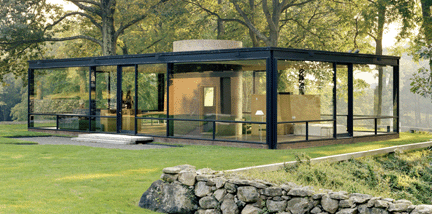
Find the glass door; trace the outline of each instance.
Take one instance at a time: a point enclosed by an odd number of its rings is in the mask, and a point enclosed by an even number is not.
[[[121,90],[118,95],[118,99],[122,101],[117,103],[122,105],[118,109],[120,112],[121,120],[121,128],[119,132],[124,133],[136,134],[136,128],[135,130],[136,123],[135,119],[136,115],[135,108],[136,74],[136,66],[121,66]]]
[[[336,113],[337,128],[336,126],[337,133],[337,137],[340,138],[346,137],[350,137],[348,130],[348,120],[349,122],[348,113],[348,106],[349,108],[348,101],[349,93],[348,86],[349,85],[348,78],[348,65],[342,65],[338,64],[336,68],[336,78],[337,76],[336,83]]]

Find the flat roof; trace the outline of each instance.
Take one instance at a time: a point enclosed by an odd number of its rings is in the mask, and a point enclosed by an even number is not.
[[[273,57],[278,60],[314,61],[329,62],[343,64],[364,64],[387,65],[395,66],[399,65],[399,61],[400,57],[394,56],[363,54],[350,53],[300,49],[296,49],[269,47],[260,47],[258,48],[249,48],[227,49],[199,51],[173,52],[169,52],[129,55],[102,56],[96,57],[74,58],[39,60],[34,60],[28,61],[30,69],[58,68],[75,67],[106,66],[126,65],[147,64],[182,63],[221,61],[234,61],[260,59],[264,60]]]

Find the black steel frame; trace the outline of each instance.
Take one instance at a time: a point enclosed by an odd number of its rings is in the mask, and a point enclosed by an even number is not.
[[[306,123],[306,137],[305,141],[309,141],[308,124],[315,122],[333,122],[333,139],[337,139],[337,127],[336,90],[337,65],[348,65],[348,104],[347,127],[349,135],[353,138],[353,120],[374,119],[375,123],[379,119],[393,118],[393,133],[399,133],[399,61],[400,57],[333,52],[309,50],[267,47],[265,48],[249,48],[201,51],[162,53],[82,58],[66,59],[42,60],[29,61],[28,78],[28,129],[39,129],[34,126],[34,115],[49,115],[56,116],[56,129],[58,129],[58,117],[76,116],[89,118],[89,131],[92,132],[92,119],[110,116],[95,115],[92,101],[92,73],[96,74],[96,66],[117,66],[117,96],[121,96],[122,72],[122,67],[129,66],[135,66],[135,109],[137,109],[138,97],[137,74],[139,64],[167,64],[165,85],[167,104],[166,118],[137,117],[135,110],[135,129],[133,134],[137,134],[136,125],[138,119],[161,120],[167,121],[166,138],[182,138],[174,135],[173,124],[174,120],[189,121],[210,122],[214,125],[219,122],[257,124],[266,124],[266,143],[269,149],[277,149],[277,124],[290,123]],[[267,118],[265,122],[208,120],[174,119],[169,114],[169,89],[170,80],[175,63],[184,63],[218,61],[239,61],[241,60],[266,60],[266,90]],[[333,118],[329,120],[293,121],[277,122],[277,60],[308,61],[316,61],[333,63],[333,80],[334,84],[333,93]],[[89,115],[53,114],[47,114],[33,113],[33,105],[31,97],[34,96],[34,69],[62,68],[66,67],[89,67],[89,111]],[[353,64],[369,64],[389,66],[393,66],[393,116],[385,117],[354,118],[353,111]],[[117,132],[121,134],[121,99],[117,99]],[[264,144],[259,142],[241,141],[233,141],[249,143]],[[375,125],[374,135],[378,134],[377,125]],[[214,129],[211,141],[216,140]],[[186,138],[190,139],[209,140],[200,138]],[[158,82],[163,78],[158,75]],[[224,139],[220,141],[231,141]]]

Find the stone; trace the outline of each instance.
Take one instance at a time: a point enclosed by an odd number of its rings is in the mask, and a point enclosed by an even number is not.
[[[432,205],[417,205],[413,211],[412,210],[411,214],[431,214],[432,212]]]
[[[225,197],[225,198],[221,206],[221,210],[223,214],[238,214],[239,212],[239,210],[236,204],[233,199]]]
[[[189,186],[193,186],[195,183],[195,178],[197,174],[196,174],[195,170],[183,170],[178,173],[178,181],[185,185]]]
[[[163,181],[171,183],[177,180],[178,176],[177,174],[167,174],[163,173],[160,178],[162,179],[160,180],[164,180]]]
[[[207,210],[200,209],[202,210],[198,210],[198,211],[194,213],[197,214],[221,214],[221,212],[215,209],[205,209]]]
[[[234,197],[234,201],[236,204],[240,209],[241,211],[242,208],[246,206],[246,203],[240,200],[236,197]]]
[[[224,189],[218,189],[220,190],[216,190],[213,195],[214,196],[216,200],[220,201],[224,200],[223,199],[226,194],[226,190]]]
[[[193,193],[192,190],[184,186],[172,183],[165,183],[159,180],[152,183],[152,184],[142,196],[139,202],[139,206],[143,208],[152,210],[156,212],[167,213],[194,213],[198,207],[198,203],[197,199]]]
[[[358,213],[357,209],[353,208],[354,209],[343,209],[337,212],[336,214],[356,214]]]
[[[312,210],[313,205],[312,204],[308,199],[299,197],[294,197],[296,198],[293,198],[289,201],[288,202],[286,210],[287,211],[291,212],[293,214],[303,214],[308,213],[311,208]]]
[[[266,188],[261,190],[261,194],[271,197],[282,196],[282,188],[274,187],[268,187],[270,188]]]
[[[196,179],[197,181],[201,181],[206,182],[215,177],[216,176],[210,175],[201,175],[197,173]]]
[[[196,196],[201,197],[207,196],[207,194],[211,193],[211,188],[205,184],[207,183],[205,182],[201,181],[199,182],[195,185],[195,189],[194,191]]]
[[[280,212],[285,210],[287,205],[287,202],[285,201],[279,201],[267,200],[266,203],[267,208],[270,213],[276,212]]]
[[[374,206],[376,201],[382,198],[378,197],[373,197],[367,202],[367,206],[369,207],[373,207]]]
[[[323,211],[318,207],[314,207],[310,212],[310,213],[315,214],[321,213]]]
[[[345,200],[340,200],[339,203],[339,207],[344,208],[351,208],[355,207],[355,205],[351,199],[347,199]]]
[[[235,184],[239,186],[248,186],[252,183],[251,182],[247,180],[231,179],[227,181],[234,184]]]
[[[384,210],[386,209],[376,208],[371,208],[371,209],[370,213],[373,214],[388,214],[388,211]]]
[[[168,174],[177,174],[182,170],[181,168],[176,166],[177,167],[168,167],[163,169],[162,172]]]
[[[339,201],[331,198],[329,195],[324,195],[321,200],[321,204],[324,210],[330,213],[335,213],[337,210],[339,206]]]
[[[201,208],[206,209],[213,209],[217,207],[219,203],[218,202],[216,199],[211,196],[208,196],[204,197],[199,200],[199,204]]]
[[[347,192],[341,191],[339,192],[330,192],[329,194],[330,198],[338,200],[342,200],[347,199],[349,198],[347,194]]]
[[[374,207],[379,208],[388,208],[390,204],[390,202],[383,200],[376,200],[374,204]]]
[[[210,186],[214,186],[216,185],[214,181],[213,180],[215,179],[209,179],[206,183],[206,185]],[[215,188],[216,188],[217,187],[215,187]]]
[[[236,185],[228,182],[226,182],[224,186],[227,191],[227,192],[232,193],[236,193],[237,189],[236,191]]]
[[[262,183],[258,182],[251,182],[250,185],[257,188],[262,189],[269,187],[268,186]]]
[[[399,200],[389,205],[388,211],[393,212],[402,212],[409,211],[410,207],[411,209],[412,203],[410,201],[404,200]]]
[[[226,179],[222,178],[215,178],[213,179],[212,179],[215,184],[216,188],[219,189],[223,187],[226,181]]]
[[[349,198],[354,202],[352,203],[361,204],[365,203],[372,198],[372,196],[366,194],[354,193],[352,194],[351,195],[350,193]]]
[[[312,196],[314,193],[314,191],[309,188],[305,187],[303,188],[295,188],[291,189],[288,193],[288,195],[293,196],[301,197]]]
[[[288,200],[292,198],[289,196],[282,196],[281,198],[284,200]]]
[[[366,205],[368,204],[364,204],[359,206],[358,205],[357,211],[358,209],[359,214],[371,214],[371,209]]]
[[[259,208],[255,207],[254,206],[249,204],[250,205],[246,205],[241,212],[241,214],[259,214],[263,212],[263,210]]]
[[[256,188],[254,187],[249,186],[245,186],[243,187],[239,187],[237,193],[238,198],[242,201],[246,202],[247,203],[251,203],[255,202],[259,199],[259,195]]]
[[[327,194],[324,193],[319,193],[312,195],[312,199],[317,200],[317,199],[321,199],[322,197],[323,196]]]

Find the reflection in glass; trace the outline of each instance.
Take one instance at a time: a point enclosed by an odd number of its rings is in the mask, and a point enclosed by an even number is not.
[[[265,122],[267,118],[251,114],[260,108],[265,112],[266,99],[265,90],[266,85],[265,74],[266,65],[264,60],[250,60],[246,61],[234,61],[180,64],[174,64],[173,73],[170,77],[169,94],[169,115],[173,118],[182,120],[173,120],[170,133],[174,136],[179,136],[191,138],[201,138],[203,139],[212,138],[214,133],[218,139],[246,141],[244,140],[260,142],[260,131],[265,137],[265,125],[259,130],[258,124],[245,124],[240,121],[248,121]],[[207,122],[188,121],[190,120],[207,120]],[[216,122],[213,126],[213,121],[222,121]]]
[[[328,120],[333,118],[333,65],[330,63],[307,61],[298,61],[278,60],[278,122],[284,122],[277,125],[278,142],[282,142],[306,140],[306,130],[309,134],[307,139],[324,139],[333,138],[333,122],[325,121],[310,123],[306,127],[306,123],[296,121],[305,121]],[[346,130],[346,126],[341,125],[338,129],[338,133],[342,132]]]

